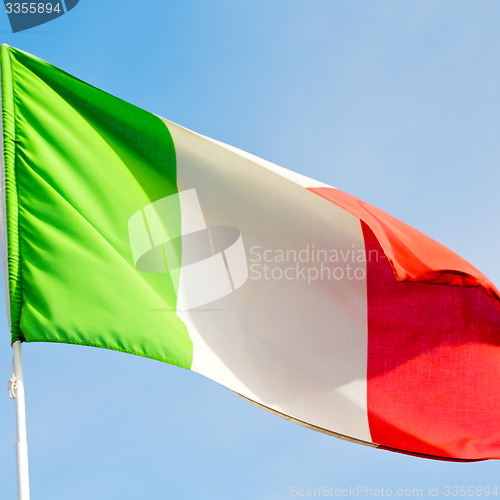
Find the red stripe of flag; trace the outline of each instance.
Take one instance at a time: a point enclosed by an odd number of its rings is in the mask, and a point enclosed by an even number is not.
[[[310,189],[361,218],[367,258],[368,342],[367,389],[368,416],[372,441],[385,447],[410,453],[469,460],[500,457],[500,303],[494,287],[479,271],[452,252],[428,237],[377,209],[365,204],[359,210],[359,200],[337,190],[326,188]],[[417,264],[405,269],[401,264],[411,263],[411,255],[401,256],[405,245],[410,248]],[[453,273],[442,273],[443,267],[453,272],[455,265],[464,275],[460,282],[453,280]],[[398,281],[394,263],[396,259],[401,272]],[[408,277],[414,281],[401,281],[401,275]],[[404,245],[399,245],[402,227]],[[395,245],[390,239],[392,234],[397,237]],[[387,244],[382,250],[381,239]]]
[[[500,303],[480,287],[462,287],[397,281],[372,231],[363,222],[363,231],[368,259],[367,266],[368,327],[368,409],[370,430],[373,442],[389,447],[421,454],[463,459],[500,458]]]

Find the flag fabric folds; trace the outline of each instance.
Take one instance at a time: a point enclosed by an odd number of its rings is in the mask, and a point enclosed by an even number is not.
[[[2,180],[4,197],[2,243],[12,342],[59,342],[106,348],[152,358],[198,372],[272,412],[310,428],[374,446],[433,458],[465,460],[500,458],[500,304],[497,288],[468,262],[430,238],[376,208],[341,191],[195,133],[105,93],[31,55],[4,45],[1,49],[4,168]]]

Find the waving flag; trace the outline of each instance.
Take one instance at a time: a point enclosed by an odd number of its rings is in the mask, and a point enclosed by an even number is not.
[[[4,45],[1,52],[4,155],[4,264],[7,268],[11,342],[59,342],[106,348],[153,358],[201,373],[269,411],[310,428],[374,446],[428,457],[470,460],[500,457],[500,304],[497,288],[473,266],[424,234],[348,194],[171,123],[101,91],[28,54]]]

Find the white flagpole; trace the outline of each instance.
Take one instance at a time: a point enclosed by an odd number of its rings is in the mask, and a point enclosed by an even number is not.
[[[16,455],[17,461],[18,500],[30,500],[29,481],[28,455],[26,424],[25,397],[22,362],[21,341],[16,341],[13,345],[13,369],[14,373],[13,382],[13,393],[15,394],[16,408],[17,432]]]

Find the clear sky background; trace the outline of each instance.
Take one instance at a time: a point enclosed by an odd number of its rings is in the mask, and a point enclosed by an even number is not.
[[[106,91],[192,129],[354,194],[420,229],[461,254],[499,285],[500,81],[500,2],[496,0],[155,0],[82,0],[71,12],[47,24],[23,33],[12,34],[3,7],[0,12],[1,40],[36,55]],[[429,487],[443,486],[500,486],[499,463],[494,461],[465,464],[432,461],[366,448],[308,430],[267,413],[199,375],[166,364],[121,353],[84,347],[49,344],[24,344],[24,354],[32,496],[33,500],[228,499],[276,500],[290,498],[291,488],[351,487],[386,488],[421,488],[425,495]],[[15,446],[15,405],[4,391],[0,398],[0,499],[16,497]],[[11,354],[7,324],[2,310],[4,346],[0,351],[0,374],[6,384],[11,375]]]

